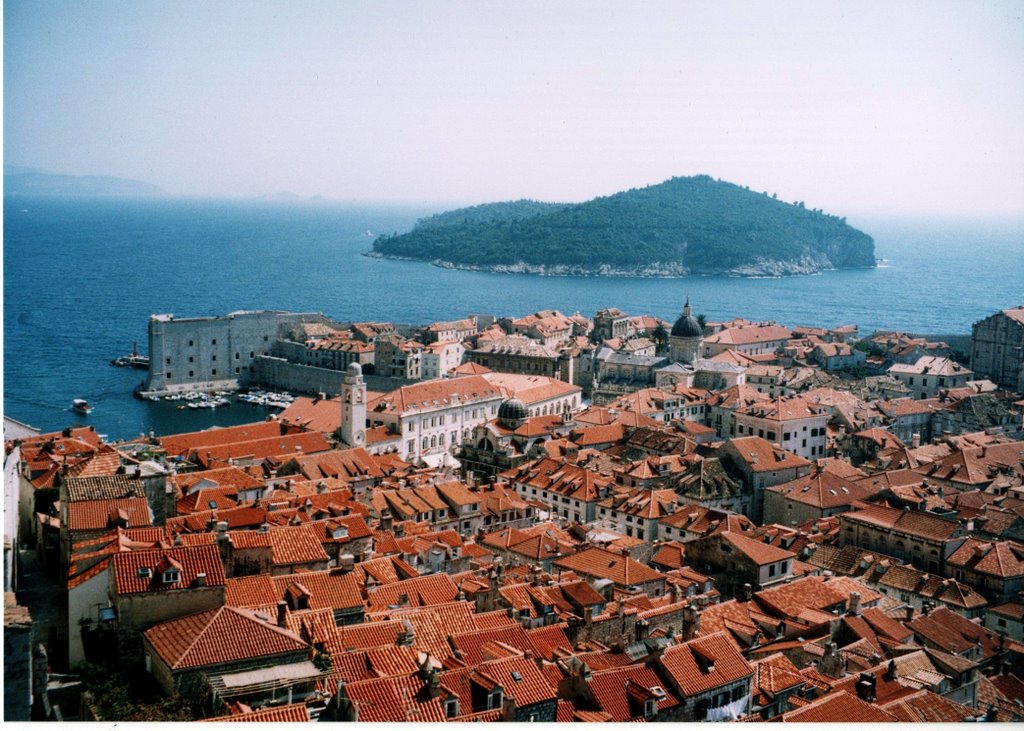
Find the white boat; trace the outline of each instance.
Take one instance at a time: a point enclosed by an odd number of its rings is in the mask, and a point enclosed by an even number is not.
[[[84,399],[73,399],[72,404],[72,410],[81,414],[88,415],[94,408]]]

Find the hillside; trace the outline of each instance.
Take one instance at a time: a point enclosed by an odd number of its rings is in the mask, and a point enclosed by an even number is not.
[[[39,195],[69,197],[83,197],[102,196],[121,197],[162,195],[164,191],[157,186],[142,181],[106,176],[76,176],[52,173],[33,169],[5,166],[3,179],[4,195]]]
[[[374,243],[374,255],[425,260],[441,265],[462,268],[559,274],[615,274],[638,275],[728,274],[752,276],[809,273],[831,268],[874,267],[874,240],[833,216],[706,176],[675,178],[660,184],[569,205],[524,201],[483,205],[451,211],[421,220],[409,233],[379,237]]]

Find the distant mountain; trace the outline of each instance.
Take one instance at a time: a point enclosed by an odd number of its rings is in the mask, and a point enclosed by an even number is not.
[[[76,176],[52,173],[34,169],[5,165],[3,181],[4,195],[45,195],[75,197],[107,196],[115,197],[154,196],[165,194],[163,190],[157,186],[141,181],[108,176]]]
[[[560,274],[682,275],[687,274],[728,274],[754,276],[812,273],[831,268],[874,267],[874,239],[846,224],[845,219],[781,201],[772,196],[705,176],[672,178],[660,184],[624,192],[578,204],[550,204],[528,201],[489,204],[456,210],[421,219],[409,233],[379,237],[374,243],[374,256],[429,260],[440,266],[500,271]]]

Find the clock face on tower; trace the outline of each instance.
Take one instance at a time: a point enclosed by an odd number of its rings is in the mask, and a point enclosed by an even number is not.
[[[364,441],[364,432],[361,430],[354,432],[353,438],[354,442],[358,445],[362,445]]]

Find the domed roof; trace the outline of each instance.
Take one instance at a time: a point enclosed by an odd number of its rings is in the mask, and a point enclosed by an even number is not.
[[[351,362],[347,367],[345,372],[349,375],[356,376],[362,376],[362,370],[361,365],[357,362]]]
[[[682,337],[686,338],[703,337],[703,329],[696,319],[691,316],[691,310],[688,297],[681,315],[674,324],[670,334],[675,337]]]
[[[525,405],[521,400],[514,398],[510,398],[499,405],[497,417],[499,421],[505,423],[523,421],[530,417]]]
[[[702,337],[703,333],[699,323],[691,316],[683,315],[674,324],[670,334],[675,337]]]

